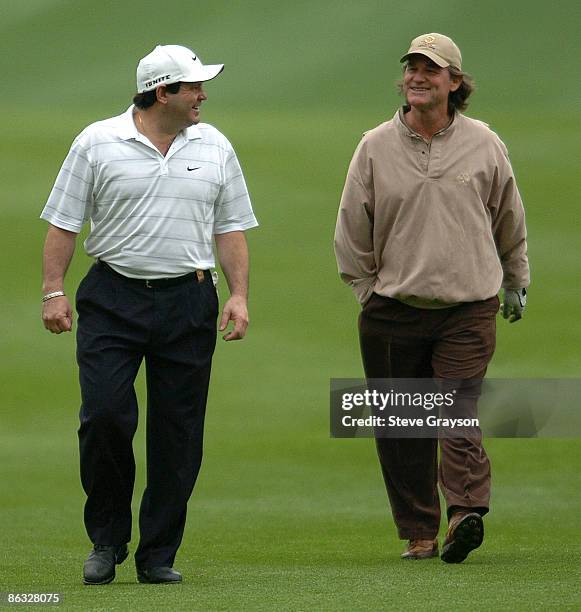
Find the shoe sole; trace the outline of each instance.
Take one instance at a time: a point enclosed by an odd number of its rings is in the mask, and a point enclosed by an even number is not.
[[[115,576],[115,574],[114,573],[111,577],[103,581],[96,582],[90,581],[86,579],[83,579],[83,584],[86,585],[92,586],[105,585],[110,583],[114,580]]]
[[[479,547],[482,543],[484,535],[484,525],[481,516],[475,513],[471,513],[462,519],[455,529],[453,541],[443,547],[441,557],[442,561],[449,563],[460,563],[464,561],[470,552]]]
[[[425,553],[414,555],[408,555],[402,554],[399,558],[406,560],[420,560],[432,558],[436,558],[439,556],[439,552],[437,550],[430,553]]]
[[[137,578],[139,583],[144,584],[178,584],[182,582],[182,580],[181,579],[177,580],[151,580],[142,575],[138,574]]]
[[[115,578],[115,567],[113,573],[110,577],[105,580],[97,582],[91,581],[84,578],[83,580],[83,584],[92,586],[105,585],[111,583]],[[116,555],[115,564],[118,565],[125,561],[129,554],[128,549],[126,549],[120,553],[122,554]]]

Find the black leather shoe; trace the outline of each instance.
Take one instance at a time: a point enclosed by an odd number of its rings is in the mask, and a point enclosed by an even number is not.
[[[83,577],[84,584],[89,585],[101,585],[111,583],[115,577],[115,565],[120,564],[128,557],[128,549],[126,544],[118,546],[100,545],[96,544],[84,564]]]
[[[138,581],[141,583],[155,584],[168,583],[179,583],[182,581],[182,577],[180,573],[172,568],[163,566],[161,567],[156,567],[144,569],[138,569],[137,572]]]

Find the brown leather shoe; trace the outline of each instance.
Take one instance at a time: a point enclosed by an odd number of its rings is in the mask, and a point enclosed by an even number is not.
[[[484,526],[482,518],[478,513],[466,511],[460,511],[453,514],[449,522],[449,526],[442,550],[441,559],[447,563],[460,563],[465,560],[469,553],[480,546],[483,540],[484,534]]]
[[[438,539],[431,540],[429,539],[411,539],[401,555],[401,559],[424,559],[438,556]]]

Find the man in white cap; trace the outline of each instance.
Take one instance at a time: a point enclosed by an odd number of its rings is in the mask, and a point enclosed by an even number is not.
[[[529,279],[523,206],[504,144],[487,125],[461,114],[473,89],[472,79],[462,71],[460,50],[450,38],[436,32],[416,37],[402,59],[404,70],[400,88],[406,102],[393,118],[365,134],[351,161],[339,209],[335,237],[335,250],[341,276],[352,288],[363,309],[358,320],[361,349],[366,378],[435,378],[444,386],[450,381],[460,382],[457,403],[466,416],[475,417],[480,384],[495,348],[495,319],[499,306],[498,291],[504,288],[503,316],[512,322],[522,318]],[[472,437],[442,437],[439,467],[437,438],[376,439],[380,463],[399,537],[409,542],[402,558],[423,559],[437,556],[440,509],[437,487],[438,479],[446,502],[449,524],[441,557],[445,562],[458,563],[482,543],[484,530],[482,518],[489,510],[490,465],[479,428]]]
[[[257,225],[237,157],[229,141],[213,127],[200,122],[202,104],[208,99],[203,84],[220,74],[224,65],[204,65],[194,51],[178,45],[158,46],[138,63],[135,103],[124,114],[89,125],[75,140],[63,164],[41,217],[49,222],[43,258],[43,321],[46,328],[56,334],[72,330],[72,309],[64,290],[64,277],[74,251],[76,237],[87,220],[91,229],[84,244],[87,254],[96,260],[77,290],[76,303],[78,313],[77,350],[82,400],[79,435],[82,484],[87,495],[84,515],[86,528],[94,547],[84,566],[84,584],[107,584],[115,578],[115,566],[127,558],[132,523],[131,504],[135,472],[132,440],[138,423],[134,380],[143,359],[147,367],[147,486],[142,499],[139,518],[140,540],[135,555],[138,579],[142,583],[178,583],[183,577],[172,567],[184,530],[187,506],[201,463],[204,419],[211,364],[217,333],[218,301],[215,285],[213,239],[231,294],[223,308],[219,328],[223,332],[231,321],[234,327],[223,336],[226,341],[242,339],[247,329],[248,254],[244,231]]]

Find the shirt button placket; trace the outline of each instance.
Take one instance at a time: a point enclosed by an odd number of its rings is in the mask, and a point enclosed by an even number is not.
[[[422,142],[421,147],[421,162],[424,173],[428,173],[429,159],[429,152],[428,145],[424,142]]]

